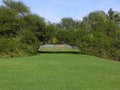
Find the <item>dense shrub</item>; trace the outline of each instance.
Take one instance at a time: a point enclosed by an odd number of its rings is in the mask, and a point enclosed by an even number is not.
[[[0,57],[13,57],[22,56],[29,55],[33,55],[37,54],[37,49],[35,45],[36,44],[31,45],[20,42],[18,38],[10,38],[0,37]]]
[[[12,38],[0,37],[0,57],[10,57],[19,56],[23,56],[25,54],[23,50],[22,51],[21,47],[20,43],[19,43],[13,39]]]

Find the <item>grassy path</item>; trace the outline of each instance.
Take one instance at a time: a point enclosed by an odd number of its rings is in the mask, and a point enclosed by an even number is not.
[[[98,58],[90,56],[81,55],[75,54],[43,54],[39,55],[31,57],[26,57],[10,59],[0,59],[0,90],[120,90],[120,62],[111,61],[109,60],[105,60]]]

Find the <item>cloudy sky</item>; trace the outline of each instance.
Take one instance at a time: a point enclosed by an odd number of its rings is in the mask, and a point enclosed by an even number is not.
[[[38,14],[43,17],[47,20],[51,21],[52,22],[59,22],[61,18],[66,17],[71,17],[76,20],[81,20],[82,18],[83,17],[89,14],[89,12],[98,10],[102,10],[106,12],[110,9],[108,8],[113,8],[113,10],[118,11],[120,11],[120,0],[15,0],[17,1],[21,1],[25,3],[31,10],[34,13]],[[1,3],[2,0],[0,1],[0,5]]]

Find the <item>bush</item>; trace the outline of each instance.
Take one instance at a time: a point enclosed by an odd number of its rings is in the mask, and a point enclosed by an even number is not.
[[[37,54],[37,51],[36,44],[33,43],[32,45],[27,44],[23,43],[20,43],[22,42],[18,39],[20,38],[14,38],[0,37],[0,57],[15,57],[28,55],[32,55]]]
[[[26,51],[34,53],[32,52],[35,52],[36,54],[38,47],[39,49],[40,43],[40,42],[33,32],[28,29],[23,29],[25,30],[21,30],[19,33],[19,34],[18,38],[20,39],[20,41],[24,46],[25,49],[26,47]],[[31,52],[30,50],[31,48]],[[28,48],[29,48],[29,49],[28,50]],[[33,49],[33,50],[32,51],[32,49]]]
[[[1,53],[0,51],[0,57],[9,57],[22,56],[26,53],[23,52],[25,51],[21,49],[21,47],[20,43],[19,43],[12,38],[0,37],[0,49]]]

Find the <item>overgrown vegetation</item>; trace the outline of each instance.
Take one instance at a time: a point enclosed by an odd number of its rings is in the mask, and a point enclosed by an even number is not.
[[[111,9],[106,13],[102,11],[98,11],[92,12],[85,17],[84,17],[82,21],[78,21],[71,19],[73,18],[68,17],[61,19],[61,22],[57,23],[55,23],[45,22],[44,18],[32,13],[28,7],[21,2],[19,1],[17,2],[13,0],[3,0],[4,5],[0,5],[0,57],[11,57],[27,55],[32,55],[37,54],[38,47],[43,44],[69,44],[73,46],[78,46],[79,50],[80,53],[90,55],[98,56],[103,58],[107,58],[116,60],[120,60],[120,13]]]

